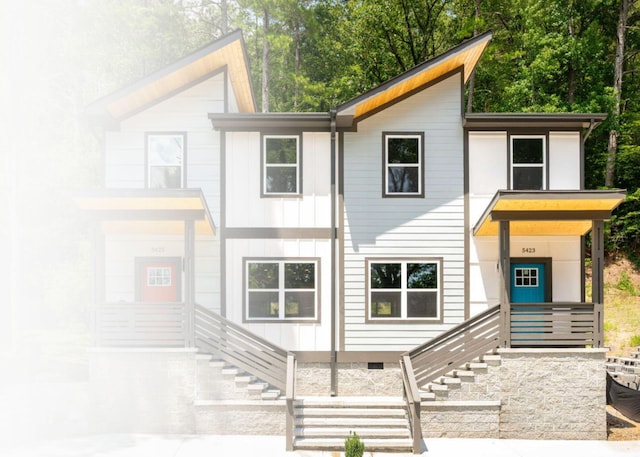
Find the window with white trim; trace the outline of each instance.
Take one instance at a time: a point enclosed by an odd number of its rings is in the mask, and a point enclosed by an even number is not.
[[[383,133],[384,151],[384,185],[383,196],[388,197],[398,196],[402,197],[413,196],[420,197],[424,195],[423,154],[424,135],[420,133]]]
[[[317,316],[318,294],[318,260],[246,260],[245,265],[246,290],[245,303],[247,320],[315,320]]]
[[[541,135],[533,136],[515,135],[511,137],[511,189],[516,190],[544,190],[546,187],[546,137]]]
[[[514,285],[517,287],[538,287],[539,281],[539,269],[527,267],[528,268],[521,268],[517,267],[519,268],[514,268]]]
[[[300,145],[299,136],[295,135],[265,135],[263,138],[263,194],[276,196],[281,195],[297,195],[301,193],[300,172]]]
[[[155,133],[151,134],[147,134],[147,186],[150,188],[183,188],[183,164],[185,153],[186,134],[181,133]]]
[[[171,268],[167,267],[149,267],[147,270],[147,286],[171,286],[172,283],[171,278]]]
[[[394,260],[368,260],[368,308],[369,318],[373,320],[396,319],[439,319],[441,298],[440,273],[441,265],[439,261],[414,259],[398,261]]]

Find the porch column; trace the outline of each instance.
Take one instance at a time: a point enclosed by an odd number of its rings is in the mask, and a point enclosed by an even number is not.
[[[101,342],[99,338],[101,334],[100,324],[98,320],[99,307],[105,304],[106,298],[105,290],[106,272],[106,261],[105,236],[100,222],[95,222],[93,228],[95,256],[94,257],[93,270],[94,290],[93,305],[91,309],[91,332],[94,346],[100,346]]]
[[[604,291],[604,282],[603,278],[604,270],[604,224],[603,220],[593,220],[592,225],[592,301],[594,305],[594,347],[603,347],[604,335],[603,336],[604,315],[603,311]]]
[[[184,263],[185,287],[185,305],[186,309],[185,336],[185,347],[195,347],[195,254],[195,225],[193,220],[184,220]]]
[[[507,348],[511,345],[510,335],[511,323],[510,300],[509,292],[510,278],[510,222],[507,220],[501,220],[499,223],[499,257],[500,291],[501,335],[501,346]]]

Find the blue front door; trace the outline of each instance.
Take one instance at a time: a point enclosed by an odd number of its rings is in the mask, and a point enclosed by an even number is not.
[[[511,281],[510,290],[512,303],[532,303],[545,302],[545,264],[541,263],[511,263]]]

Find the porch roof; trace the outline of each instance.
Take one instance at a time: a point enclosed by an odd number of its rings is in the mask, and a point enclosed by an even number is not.
[[[216,227],[201,189],[106,189],[88,193],[75,197],[75,203],[81,209],[91,214],[96,220],[100,222],[105,233],[120,234],[184,234],[184,221],[194,221],[196,234],[209,235],[215,235]]]
[[[475,236],[497,236],[499,221],[510,221],[510,233],[514,236],[583,236],[591,230],[593,220],[610,220],[613,210],[625,199],[625,190],[584,190],[534,191],[498,190],[472,231]]]

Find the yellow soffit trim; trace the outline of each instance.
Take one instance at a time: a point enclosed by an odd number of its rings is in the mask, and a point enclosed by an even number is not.
[[[592,221],[510,221],[510,236],[580,236],[584,235],[590,231],[592,227]],[[476,232],[475,236],[498,236],[499,223],[491,221],[487,217]]]
[[[184,235],[184,221],[102,221],[101,226],[104,233],[112,235]],[[207,220],[195,221],[195,231],[197,235],[215,235],[212,226]]]
[[[227,45],[208,54],[191,63],[153,81],[126,95],[110,103],[106,108],[114,119],[121,119],[171,95],[226,66],[240,112],[254,112],[254,107],[251,92],[251,85],[245,62],[245,57],[240,39],[236,40]]]
[[[437,62],[412,76],[401,81],[385,90],[378,93],[356,105],[354,118],[359,118],[388,104],[393,102],[443,76],[459,68],[463,68],[463,76],[465,84],[470,77],[477,63],[489,42],[488,39],[479,42],[475,45],[465,49],[447,58]]]

